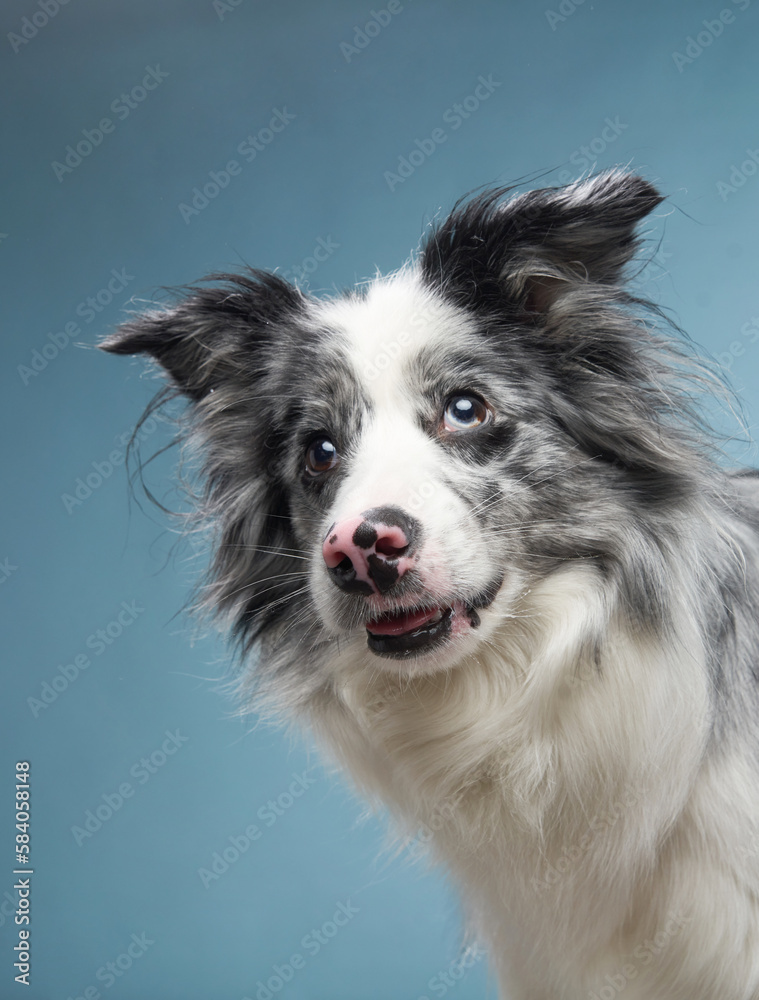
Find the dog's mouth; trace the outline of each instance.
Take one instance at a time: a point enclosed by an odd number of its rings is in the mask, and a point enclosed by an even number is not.
[[[427,650],[445,640],[450,635],[454,611],[453,606],[419,610],[403,610],[396,612],[386,612],[366,624],[369,649],[380,655],[396,658],[402,658],[414,655]]]
[[[406,608],[383,612],[366,621],[367,641],[369,649],[377,655],[399,659],[422,655],[446,642],[451,636],[465,633],[478,627],[480,623],[479,610],[488,606],[493,602],[502,582],[502,577],[489,585],[484,591],[469,602],[455,601],[451,604],[418,608]]]

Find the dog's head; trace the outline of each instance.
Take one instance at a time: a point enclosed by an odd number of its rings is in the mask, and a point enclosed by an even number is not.
[[[688,493],[690,453],[680,430],[664,345],[633,312],[635,303],[622,286],[623,271],[637,250],[636,224],[662,200],[650,183],[622,172],[610,172],[566,187],[540,190],[510,198],[496,190],[459,205],[427,238],[418,257],[401,271],[336,299],[313,299],[273,274],[218,275],[187,293],[174,307],[138,316],[101,345],[114,353],[151,355],[190,402],[189,425],[203,445],[207,511],[219,526],[208,601],[230,615],[245,643],[260,637],[293,646],[355,649],[357,661],[417,671],[451,666],[502,626],[527,588],[572,560],[582,560],[622,582],[629,605],[645,614],[652,598],[629,565],[637,529]]]

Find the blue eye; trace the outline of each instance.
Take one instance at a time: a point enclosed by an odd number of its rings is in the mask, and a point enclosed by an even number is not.
[[[334,469],[339,463],[339,455],[333,442],[329,438],[321,436],[313,440],[306,450],[306,464],[307,472],[313,476],[320,475]]]
[[[463,394],[450,397],[444,410],[443,425],[445,430],[452,433],[470,430],[486,424],[491,419],[491,411],[483,400],[476,396]]]

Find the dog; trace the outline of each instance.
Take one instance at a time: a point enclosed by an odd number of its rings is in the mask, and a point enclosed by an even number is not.
[[[639,224],[663,199],[647,180],[618,168],[555,188],[486,190],[464,199],[427,233],[419,252],[397,272],[333,297],[316,298],[272,273],[216,274],[183,291],[174,304],[136,315],[101,343],[109,353],[149,355],[169,381],[163,394],[185,398],[184,435],[202,467],[196,517],[216,532],[202,603],[223,624],[244,661],[240,691],[258,711],[307,729],[370,803],[386,807],[399,831],[431,830],[430,855],[458,883],[472,938],[484,943],[503,998],[519,1000],[698,1000],[759,999],[759,474],[728,471],[697,401],[720,384],[658,309],[631,292],[628,273],[640,254]]]

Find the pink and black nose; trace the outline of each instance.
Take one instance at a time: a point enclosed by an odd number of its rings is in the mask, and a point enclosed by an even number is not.
[[[384,594],[391,590],[414,563],[414,552],[420,541],[421,527],[417,521],[397,507],[386,506],[372,509],[352,518],[345,519],[332,525],[327,533],[323,546],[323,556],[331,578],[338,587],[346,592],[365,595]]]

